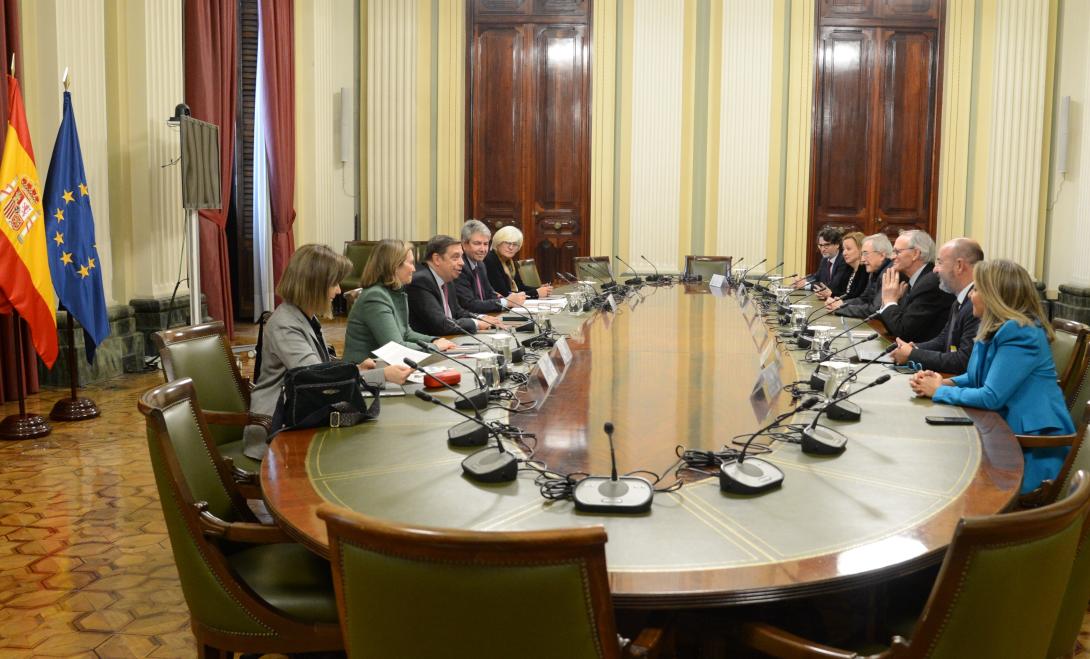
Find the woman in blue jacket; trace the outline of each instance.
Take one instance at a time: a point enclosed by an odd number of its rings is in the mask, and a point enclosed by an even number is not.
[[[974,268],[974,285],[969,297],[980,326],[966,373],[947,380],[934,371],[923,371],[913,376],[911,386],[917,395],[930,397],[936,402],[994,410],[1000,414],[1015,434],[1053,435],[1074,433],[1075,429],[1057,381],[1056,371],[1049,345],[1054,336],[1030,276],[1020,265],[1008,260],[979,261]],[[1045,480],[1055,478],[1061,467],[1068,447],[1023,449],[1025,464],[1022,493],[1033,491]]]

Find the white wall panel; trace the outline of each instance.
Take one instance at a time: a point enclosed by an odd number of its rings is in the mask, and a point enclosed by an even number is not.
[[[768,215],[768,204],[772,62],[773,34],[773,6],[768,0],[733,0],[724,4],[722,28],[722,82],[720,123],[719,164],[716,255],[743,257],[751,264],[760,261],[765,256]]]
[[[679,241],[682,104],[681,91],[682,87],[685,3],[677,0],[635,0],[625,7],[633,12],[632,60],[632,84],[629,244],[621,246],[622,256],[631,262],[644,255],[661,270],[677,272]]]

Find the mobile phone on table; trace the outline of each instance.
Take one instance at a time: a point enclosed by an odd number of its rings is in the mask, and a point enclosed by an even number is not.
[[[945,416],[926,416],[925,419],[926,423],[933,425],[959,425],[964,426],[973,425],[973,420],[967,417]]]

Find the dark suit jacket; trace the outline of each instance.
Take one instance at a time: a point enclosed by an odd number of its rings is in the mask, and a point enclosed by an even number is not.
[[[834,294],[844,300],[854,299],[860,297],[867,289],[870,279],[869,273],[867,273],[865,266],[861,261],[853,275],[853,271],[850,266],[846,266],[848,277],[844,283],[844,290],[841,292],[834,291]]]
[[[883,273],[893,262],[887,258],[880,269],[870,275],[867,287],[861,296],[846,300],[843,306],[835,312],[836,315],[848,317],[863,318],[867,317],[878,310],[881,305],[881,282]]]
[[[946,325],[940,334],[930,340],[917,344],[910,354],[909,360],[918,363],[925,369],[943,373],[958,374],[964,373],[970,358],[979,325],[979,319],[972,314],[972,302],[967,297],[957,314],[951,313]]]
[[[512,289],[510,281],[504,271],[499,258],[494,250],[490,250],[484,262],[487,268],[487,275],[493,289],[500,295],[505,297],[513,292],[524,292],[528,298],[537,298],[538,294],[536,289],[524,284],[516,267],[514,276],[516,288]]]
[[[806,278],[812,283],[818,282],[830,288],[835,296],[840,296],[846,286],[846,283],[851,273],[851,269],[845,262],[842,254],[838,252],[831,276],[829,270],[829,260],[824,256],[820,261],[817,270]]]
[[[463,255],[463,268],[458,278],[452,283],[459,303],[462,307],[472,312],[482,314],[501,312],[504,308],[489,280],[485,262],[475,263],[467,255]],[[476,282],[480,283],[483,296],[479,295]]]
[[[444,313],[442,293],[429,267],[425,264],[421,269],[415,272],[411,283],[405,287],[409,304],[409,323],[412,329],[423,334],[434,336],[441,336],[461,333],[454,326],[455,324],[470,333],[475,333],[477,329],[476,321],[469,313],[459,305],[453,282],[448,286],[449,294],[448,303],[454,320],[448,319]]]
[[[898,303],[889,307],[881,313],[880,317],[889,332],[893,335],[906,341],[926,341],[936,337],[943,331],[947,322],[951,306],[955,300],[954,295],[941,291],[938,277],[933,271],[933,264],[927,263],[914,285],[901,299]],[[881,301],[880,282],[878,300]],[[902,280],[907,282],[908,278],[902,275]]]

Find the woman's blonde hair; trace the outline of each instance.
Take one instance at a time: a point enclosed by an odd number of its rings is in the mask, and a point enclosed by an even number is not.
[[[842,238],[842,243],[848,240],[852,240],[855,244],[858,251],[862,252],[863,247],[862,247],[866,237],[864,233],[858,231],[854,231],[845,234]]]
[[[365,266],[361,276],[360,286],[364,288],[379,284],[394,290],[400,289],[402,285],[396,274],[397,269],[408,259],[408,255],[413,252],[413,245],[406,241],[394,239],[383,239],[376,245]]]
[[[492,236],[492,249],[495,251],[500,243],[515,243],[520,249],[524,241],[524,237],[521,231],[515,226],[509,225],[501,228]]]
[[[306,314],[332,317],[332,312],[330,301],[326,296],[328,289],[340,283],[351,272],[352,264],[348,258],[321,244],[307,244],[298,248],[292,255],[276,288],[276,293],[285,301],[297,306]]]
[[[1013,320],[1022,326],[1038,324],[1044,329],[1050,342],[1054,337],[1054,332],[1045,314],[1033,280],[1025,269],[1015,262],[1005,259],[995,259],[976,262],[974,269],[974,286],[984,305],[984,311],[982,315],[977,336],[978,341],[990,339],[1005,321]]]

